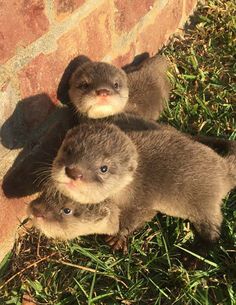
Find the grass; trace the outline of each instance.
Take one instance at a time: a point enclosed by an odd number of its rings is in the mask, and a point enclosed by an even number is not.
[[[222,229],[222,238],[217,246],[203,255],[202,245],[196,240],[188,222],[165,216],[158,216],[130,238],[130,246],[127,256],[120,253],[113,254],[100,236],[88,237],[66,243],[53,243],[37,233],[26,234],[19,240],[14,249],[0,265],[0,304],[21,304],[23,295],[29,295],[40,304],[67,305],[82,304],[107,304],[187,305],[236,305],[236,236],[235,231],[236,209],[236,194],[232,193],[225,201],[223,206],[224,222]],[[208,0],[206,5],[200,5],[194,21],[195,25],[188,31],[183,39],[176,39],[161,51],[173,62],[170,77],[173,84],[173,90],[169,107],[160,119],[182,130],[195,133],[224,136],[231,139],[236,139],[236,113],[235,58],[236,6],[234,1],[221,0]]]

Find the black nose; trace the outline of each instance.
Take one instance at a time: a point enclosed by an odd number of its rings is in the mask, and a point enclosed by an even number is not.
[[[74,180],[81,179],[83,176],[80,170],[75,167],[65,167],[65,172],[68,177]]]
[[[103,90],[103,88],[101,89],[96,90],[96,94],[99,96],[106,96],[110,95],[110,90],[104,88]]]

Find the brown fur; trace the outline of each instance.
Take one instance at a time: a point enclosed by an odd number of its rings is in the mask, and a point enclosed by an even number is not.
[[[109,200],[111,209],[117,205],[120,210],[120,222],[119,237],[123,238],[132,232],[146,221],[150,220],[158,211],[173,216],[190,220],[202,237],[210,241],[215,241],[219,236],[222,219],[221,206],[221,201],[236,184],[236,156],[222,158],[210,149],[201,144],[193,141],[173,128],[167,127],[158,131],[130,132],[126,135],[115,126],[104,124],[84,124],[71,130],[66,137],[53,164],[52,177],[54,184],[58,191],[80,204],[94,204]],[[65,166],[77,174],[82,174],[82,178],[72,178],[66,174]],[[102,173],[99,168],[108,165],[108,172]]]
[[[149,119],[157,120],[167,104],[169,99],[170,89],[170,84],[168,80],[167,75],[168,64],[166,59],[162,56],[156,56],[149,58],[143,62],[141,66],[137,69],[127,74],[128,80],[129,96],[129,100],[124,110],[125,112],[134,113],[143,117]]]
[[[156,56],[147,60],[134,70],[126,74],[123,70],[106,63],[98,62],[93,62],[89,60],[84,61],[75,71],[72,75],[69,81],[69,91],[70,103],[76,111],[90,118],[101,118],[123,112],[132,113],[139,115],[147,119],[158,119],[169,97],[170,87],[168,79],[166,74],[168,65],[166,60],[161,56]],[[105,99],[97,95],[96,91],[99,87],[110,91],[110,95],[106,99],[106,104],[104,105]],[[118,89],[114,87],[115,82],[119,85]]]

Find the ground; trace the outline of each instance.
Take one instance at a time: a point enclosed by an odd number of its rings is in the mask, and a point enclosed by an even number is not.
[[[236,209],[236,193],[232,192],[223,203],[224,220],[221,239],[215,247],[204,253],[202,244],[197,241],[188,222],[163,215],[158,216],[130,238],[129,250],[127,256],[120,253],[113,254],[101,236],[88,237],[66,243],[53,243],[37,233],[25,234],[17,243],[14,249],[0,265],[0,304],[21,304],[23,295],[32,297],[39,304],[63,305],[68,304],[115,304],[180,305],[196,304],[217,305],[236,305],[236,236],[235,231]],[[234,1],[208,0],[205,5],[200,5],[195,17],[183,39],[177,38],[161,51],[172,62],[170,77],[173,87],[169,107],[160,119],[184,131],[213,135],[236,139],[236,108],[235,59],[236,5]]]

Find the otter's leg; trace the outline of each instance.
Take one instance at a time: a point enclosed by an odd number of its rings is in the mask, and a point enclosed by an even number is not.
[[[198,213],[197,217],[195,217],[192,219],[190,219],[201,238],[205,241],[209,243],[213,243],[217,241],[218,240],[220,236],[221,226],[223,218],[220,207],[220,203],[219,205],[215,207],[215,209],[207,211],[203,209],[202,213]]]
[[[142,227],[145,223],[146,222],[151,220],[157,213],[157,211],[152,209],[139,208],[135,207],[131,207],[129,208],[125,208],[121,211],[120,220],[120,229],[117,235],[113,236],[110,236],[106,238],[106,242],[111,246],[114,251],[119,250],[123,250],[124,253],[126,253],[128,249],[128,238],[137,228]]]

